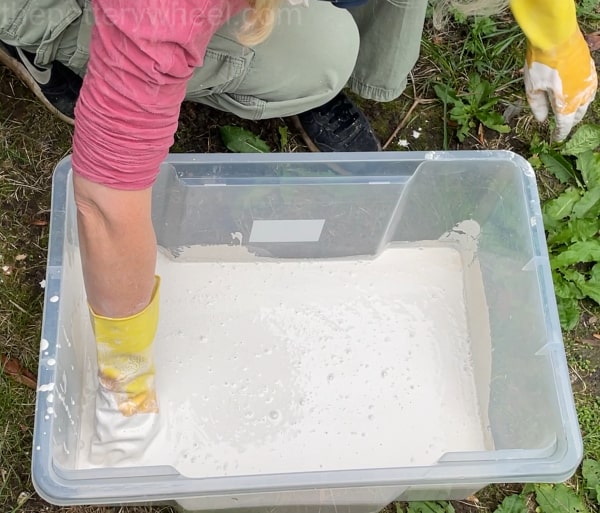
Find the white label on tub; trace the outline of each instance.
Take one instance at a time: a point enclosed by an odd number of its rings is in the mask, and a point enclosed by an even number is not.
[[[309,219],[305,220],[254,220],[250,236],[249,242],[315,242],[319,240],[325,221],[324,219]]]

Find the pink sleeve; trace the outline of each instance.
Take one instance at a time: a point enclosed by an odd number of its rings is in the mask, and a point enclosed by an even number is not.
[[[217,29],[232,13],[226,0],[93,0],[95,23],[92,34],[88,67],[76,108],[72,163],[75,172],[91,181],[124,190],[137,190],[151,186],[172,143],[177,126],[180,107],[185,95],[186,83],[192,74],[194,67],[202,65],[205,50],[211,37]]]

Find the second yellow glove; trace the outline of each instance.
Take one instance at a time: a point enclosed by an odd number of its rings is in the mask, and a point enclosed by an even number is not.
[[[533,113],[538,121],[544,121],[548,116],[548,102],[555,115],[556,126],[554,131],[553,138],[558,141],[565,139],[570,132],[573,126],[581,121],[594,98],[597,88],[597,75],[594,63],[582,34],[578,29],[569,40],[560,47],[549,52],[543,51],[532,46],[528,46],[524,76],[527,98]]]
[[[156,276],[155,284],[150,303],[142,312],[130,317],[117,319],[98,316],[90,309],[97,350],[99,384],[103,391],[113,395],[119,411],[127,417],[139,413],[154,413],[158,411],[154,380],[155,374],[152,352],[152,344],[157,328],[160,278]]]
[[[574,0],[511,0],[511,7],[516,19],[527,37],[528,43],[524,75],[527,97],[533,113],[537,120],[543,121],[547,118],[550,106],[555,114],[556,126],[553,137],[556,141],[564,140],[571,130],[584,116],[596,93],[598,81],[595,66],[588,47],[577,24]]]

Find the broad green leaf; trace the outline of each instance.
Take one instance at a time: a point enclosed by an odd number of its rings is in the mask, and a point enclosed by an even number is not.
[[[536,485],[536,500],[539,506],[541,513],[589,513],[589,511],[582,501],[572,489],[563,484],[551,485],[547,484]]]
[[[499,113],[491,111],[479,115],[478,118],[484,126],[488,128],[496,131],[500,133],[506,133],[510,132],[510,127],[504,123],[504,119]]]
[[[230,151],[238,153],[267,153],[271,151],[267,143],[251,132],[240,127],[230,126],[224,126],[220,128],[220,134],[224,144]]]
[[[590,239],[595,238],[600,230],[600,218],[596,217],[597,218],[581,219],[573,219],[569,222],[573,237],[570,241],[575,242],[578,240],[584,241]]]
[[[556,304],[558,308],[558,317],[560,321],[560,327],[564,330],[568,331],[573,329],[579,321],[579,317],[581,313],[579,309],[579,302],[575,299],[568,299],[556,296]]]
[[[458,104],[456,103],[462,104],[462,101],[457,98],[455,91],[451,89],[448,85],[444,84],[435,84],[434,87],[436,94],[444,103],[453,104]]]
[[[580,313],[578,301],[579,300],[556,297],[560,323],[562,328],[567,331],[573,329],[579,323]]]
[[[582,299],[584,296],[577,285],[578,281],[584,282],[586,278],[582,276],[580,281],[577,276],[571,275],[567,277],[563,273],[567,275],[570,273],[577,273],[577,271],[570,269],[563,269],[562,273],[555,270],[552,273],[554,288],[556,296],[565,299]]]
[[[594,275],[589,279],[580,284],[576,284],[583,294],[593,300],[598,304],[600,304],[600,277]]]
[[[562,183],[569,183],[577,180],[577,177],[572,165],[566,158],[555,151],[550,150],[546,153],[541,153],[539,156],[542,162],[549,172],[557,178]]]
[[[408,508],[407,513],[455,513],[454,507],[449,503],[444,501],[440,502],[427,501],[425,502],[411,502]]]
[[[547,242],[549,246],[554,246],[579,241],[583,241],[595,238],[600,230],[600,218],[594,218],[580,219],[570,218],[567,223],[560,223],[558,226],[558,231],[553,231],[548,235]]]
[[[466,107],[462,103],[458,104],[450,110],[450,114],[451,118],[461,123],[466,122],[468,119],[469,115],[466,111]]]
[[[472,96],[474,100],[473,104],[480,105],[482,100],[488,97],[487,90],[486,86],[484,82],[478,82],[474,84],[471,84],[469,89],[472,91]]]
[[[479,109],[480,113],[481,111],[485,111],[490,109],[496,105],[500,99],[501,98],[497,97],[494,96],[490,98],[486,102],[480,105]],[[489,93],[492,94],[494,93]]]
[[[586,490],[588,494],[592,499],[596,500],[598,499],[597,490],[600,485],[600,463],[592,459],[584,459],[582,466],[582,473]]]
[[[600,153],[594,152],[591,149],[577,156],[577,168],[581,173],[585,184],[588,190],[593,189],[596,187],[600,187]]]
[[[600,305],[600,276],[597,274],[592,274],[589,278],[585,275],[573,268],[563,269],[562,272],[564,279],[562,283],[559,287],[555,287],[555,291],[556,295],[566,299],[577,299],[590,298]]]
[[[524,495],[528,494],[535,493],[536,489],[536,485],[533,483],[526,483],[523,488],[522,490],[522,494]]]
[[[491,124],[483,123],[486,127],[495,131],[499,133],[508,133],[512,130],[511,129],[508,125],[504,124]]]
[[[477,100],[486,99],[491,95],[488,92],[489,82],[481,79],[481,75],[475,71],[474,73],[470,74],[467,88],[465,92],[463,92],[461,96]],[[479,100],[475,103],[480,103]]]
[[[564,251],[557,255],[551,255],[550,259],[552,268],[560,268],[579,263],[588,262],[596,262],[600,261],[600,239],[591,239],[593,240],[581,241],[572,244]]]
[[[596,187],[596,188],[585,191],[578,202],[573,206],[572,214],[577,218],[593,218],[597,219],[600,214],[600,187]]]
[[[556,270],[552,270],[552,275],[554,290],[556,296],[562,298],[570,298],[574,297],[569,286],[569,285],[560,272]]]
[[[597,303],[600,304],[600,263],[596,263],[592,268],[590,273],[589,278],[580,289],[584,294],[592,299]]]
[[[562,269],[561,271],[565,281],[570,289],[571,293],[570,295],[564,297],[571,297],[577,299],[583,299],[585,296],[581,290],[581,286],[585,284],[586,280],[586,276],[581,273],[573,268],[568,268],[566,269]]]
[[[543,222],[545,230],[549,236],[560,231],[564,230],[564,220],[558,220],[544,214],[543,217]]]
[[[551,252],[556,250],[555,246],[559,246],[570,242],[573,236],[572,229],[570,225],[569,227],[570,222],[566,224],[564,223],[559,223],[558,221],[554,221],[552,226],[552,230],[547,226],[548,234],[547,239],[547,243]]]
[[[510,495],[512,496],[505,497],[501,504],[495,511],[495,513],[528,513],[528,511],[525,499],[519,495]]]
[[[542,162],[539,156],[540,155],[534,154],[528,160],[528,161],[534,169],[534,170],[538,170],[542,167]]]
[[[457,130],[456,134],[459,141],[463,142],[468,134],[470,130],[470,128],[469,124],[461,124]]]
[[[543,206],[544,221],[545,225],[548,219],[548,226],[552,225],[552,220],[561,220],[570,215],[575,205],[581,196],[580,190],[573,187],[569,187],[556,198],[545,202]]]
[[[586,124],[579,127],[565,144],[562,153],[564,154],[577,156],[589,150],[593,150],[600,145],[600,126],[590,124]]]

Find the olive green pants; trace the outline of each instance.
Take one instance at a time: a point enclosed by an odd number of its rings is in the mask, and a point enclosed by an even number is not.
[[[235,17],[223,26],[210,41],[203,66],[196,70],[187,87],[187,99],[214,107],[248,119],[262,119],[296,114],[323,104],[347,86],[363,98],[386,102],[397,98],[405,88],[408,75],[418,57],[427,0],[370,0],[364,5],[349,11],[337,8],[325,1],[309,0],[309,7],[282,5],[273,33],[266,41],[252,48],[245,47],[235,40],[240,20]],[[91,27],[94,21],[89,0],[0,0],[0,40],[36,53],[36,64],[43,65],[57,59],[83,76],[87,64]]]

